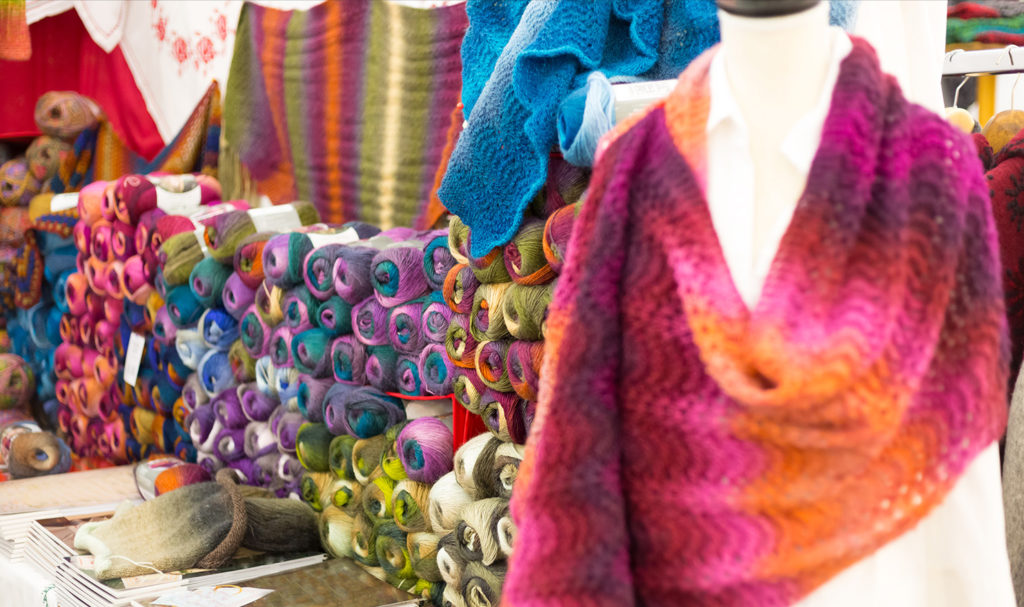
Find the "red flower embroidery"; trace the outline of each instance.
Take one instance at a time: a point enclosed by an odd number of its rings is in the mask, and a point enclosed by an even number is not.
[[[216,24],[218,36],[220,37],[221,41],[225,41],[227,36],[227,24],[225,15],[219,14],[217,18]]]
[[[208,36],[203,36],[198,42],[196,48],[200,58],[203,62],[208,63],[214,59],[216,54],[212,40]]]
[[[157,39],[162,42],[165,40],[166,36],[167,19],[165,17],[161,17],[157,22],[156,27]]]
[[[179,37],[174,40],[172,51],[175,58],[179,63],[185,63],[188,59],[190,54],[187,42],[183,38]]]

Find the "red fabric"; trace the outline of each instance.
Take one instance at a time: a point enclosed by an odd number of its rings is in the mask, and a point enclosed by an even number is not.
[[[1010,330],[1011,358],[1010,378],[1016,378],[1024,355],[1024,131],[1022,131],[995,156],[993,168],[986,173],[997,231],[1003,272],[1003,281],[1006,311]],[[984,162],[984,152],[981,144],[984,138],[979,134],[974,136]]]
[[[975,37],[975,41],[983,43],[1006,45],[1024,45],[1024,34],[1017,34],[1008,32],[996,31],[987,31],[979,34]]]
[[[0,139],[39,135],[33,115],[36,102],[43,93],[52,90],[73,90],[92,98],[100,105],[116,132],[132,150],[150,160],[160,152],[164,145],[120,49],[116,47],[109,55],[93,42],[75,11],[71,10],[30,25],[33,55],[29,61],[0,61],[0,72],[3,76],[4,94],[4,111],[0,113]]]
[[[966,19],[983,18],[999,18],[1002,16],[996,8],[973,2],[964,2],[951,6],[947,10],[947,16],[950,18]]]

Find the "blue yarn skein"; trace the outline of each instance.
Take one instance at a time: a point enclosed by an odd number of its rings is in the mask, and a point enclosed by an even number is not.
[[[197,370],[200,378],[200,383],[206,393],[212,398],[226,389],[234,387],[236,383],[227,352],[215,350],[209,350],[201,361]]]
[[[208,347],[220,350],[228,350],[231,346],[240,336],[240,322],[222,308],[210,308],[204,312],[199,321],[199,328],[204,342]]]

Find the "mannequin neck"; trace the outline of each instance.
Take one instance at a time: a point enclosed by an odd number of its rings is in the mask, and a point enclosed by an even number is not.
[[[752,128],[768,117],[778,126],[787,128],[809,111],[820,97],[828,69],[831,46],[828,6],[823,2],[800,13],[777,17],[743,17],[719,10],[724,66],[732,92],[748,125]]]

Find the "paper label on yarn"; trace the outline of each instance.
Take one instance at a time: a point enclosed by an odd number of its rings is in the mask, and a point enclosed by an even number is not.
[[[156,188],[157,198],[157,206],[166,213],[172,215],[187,215],[201,205],[202,197],[202,193],[201,188],[197,186],[185,192],[172,192],[158,187]]]
[[[249,211],[250,217],[257,232],[278,232],[298,228],[302,226],[298,213],[294,206],[290,205],[283,205],[264,209],[254,209]]]
[[[359,241],[359,235],[354,228],[348,228],[342,232],[329,234],[317,233],[311,233],[307,234],[314,249],[331,244],[347,244]]]
[[[136,576],[124,577],[120,579],[124,585],[125,589],[137,588],[180,581],[182,578],[182,574],[170,573],[154,573]]]
[[[145,347],[145,341],[144,337],[135,332],[132,332],[126,349],[123,373],[124,381],[127,385],[135,386]]]
[[[51,200],[50,205],[50,212],[55,213],[76,208],[78,205],[79,194],[76,192],[72,193],[63,193],[54,195]]]
[[[405,406],[406,418],[410,420],[422,417],[435,417],[439,418],[450,417],[452,414],[452,400],[448,398],[443,399],[415,400],[405,400]]]
[[[164,594],[151,603],[153,605],[176,607],[242,607],[258,600],[272,593],[274,590],[228,585],[222,586],[207,586],[189,590],[183,589]]]

